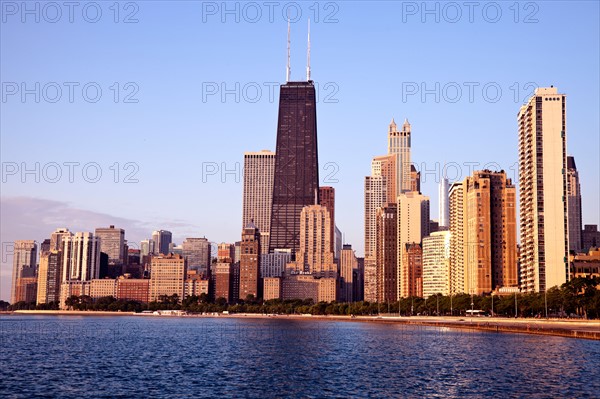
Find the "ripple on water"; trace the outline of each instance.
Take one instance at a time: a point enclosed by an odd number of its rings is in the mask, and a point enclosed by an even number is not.
[[[284,320],[114,317],[60,318],[54,319],[29,316],[0,318],[0,366],[1,370],[0,397],[26,398],[43,396],[69,398],[92,397],[118,398],[139,397],[192,397],[196,398],[237,397],[261,398],[274,397],[309,398],[336,397],[432,397],[436,398],[471,397],[594,397],[600,390],[600,342],[555,337],[502,334],[412,326],[308,320]]]

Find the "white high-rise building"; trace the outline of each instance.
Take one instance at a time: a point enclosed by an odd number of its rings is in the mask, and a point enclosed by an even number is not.
[[[406,118],[402,128],[399,132],[393,118],[388,130],[388,154],[396,154],[396,196],[400,195],[401,193],[411,191],[411,126]]]
[[[433,233],[429,236],[423,238],[422,249],[423,247],[423,258],[422,262],[423,272],[423,296],[426,298],[435,294],[450,295],[450,231],[439,231]]]
[[[73,236],[67,237],[63,237],[63,256],[62,279],[63,283],[69,281],[87,281],[99,278],[100,268],[100,238],[89,232],[76,232]]]
[[[449,186],[448,179],[442,177],[440,181],[439,188],[438,217],[439,215],[439,230],[447,230],[449,227]]]
[[[252,222],[259,230],[261,237],[261,253],[268,253],[269,249],[269,236],[271,221],[272,202],[275,161],[275,153],[267,150],[263,150],[258,152],[244,152],[243,204],[242,227],[243,228]]]
[[[518,113],[519,137],[520,249],[521,289],[527,292],[542,292],[554,286],[560,286],[568,280],[569,266],[568,257],[569,253],[568,220],[566,114],[566,96],[559,93],[555,87],[536,89],[534,94]]]
[[[465,221],[464,217],[465,199],[464,187],[463,182],[456,182],[451,185],[449,196],[450,214],[450,287],[450,294],[453,295],[465,292],[465,259],[464,255],[465,251]]]

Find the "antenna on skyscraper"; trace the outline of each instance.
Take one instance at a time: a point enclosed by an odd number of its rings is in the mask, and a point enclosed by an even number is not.
[[[307,69],[306,73],[307,81],[309,81],[311,80],[310,61],[310,47],[311,49],[310,42],[310,17],[308,20],[308,38],[307,57]]]
[[[286,82],[289,82],[290,80],[291,67],[290,60],[290,19],[288,14],[288,21],[287,42],[287,61],[286,78]]]

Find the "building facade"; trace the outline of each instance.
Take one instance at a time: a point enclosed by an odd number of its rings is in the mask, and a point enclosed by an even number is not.
[[[358,267],[358,262],[354,251],[350,245],[344,245],[340,257],[340,273],[339,296],[339,302],[351,302],[355,301],[354,296],[354,291],[355,277]]]
[[[275,164],[271,218],[269,252],[285,248],[291,249],[294,253],[298,250],[300,243],[300,214],[305,206],[320,202],[314,200],[318,196],[319,184],[317,138],[316,93],[313,81],[304,82],[288,82],[280,87]]]
[[[152,241],[154,241],[154,254],[161,255],[159,254],[165,255],[169,255],[169,247],[172,242],[172,234],[170,231],[162,230],[157,230],[152,233]]]
[[[185,294],[185,280],[187,272],[187,264],[185,258],[178,254],[171,255],[159,255],[152,257],[151,264],[152,262],[150,284],[150,290],[149,301],[160,301],[162,296],[171,296],[175,294],[182,300]]]
[[[108,256],[109,264],[115,265],[120,264],[126,264],[125,239],[125,233],[124,229],[118,228],[111,224],[108,228],[96,228],[95,235],[100,238],[100,251],[106,253]]]
[[[431,235],[423,238],[422,246],[423,290],[423,296],[427,298],[432,295],[441,294],[445,296],[450,294],[450,233],[448,230],[431,233]]]
[[[60,295],[61,279],[62,275],[61,271],[62,265],[62,251],[52,249],[41,254],[38,272],[37,304],[46,304],[54,302],[58,303],[60,299]]]
[[[99,278],[100,274],[100,238],[89,232],[78,232],[73,235],[62,238],[63,249],[62,252],[62,282],[73,281],[87,281]]]
[[[187,238],[182,242],[183,256],[186,258],[189,270],[197,270],[202,274],[207,275],[211,260],[211,246],[209,240],[203,237],[204,238]]]
[[[394,198],[402,193],[411,191],[412,182],[411,181],[411,126],[406,118],[400,131],[397,128],[397,126],[393,119],[392,120],[388,129],[388,154],[396,154],[396,194]]]
[[[260,277],[261,239],[260,231],[257,226],[251,222],[242,230],[241,253],[241,258],[239,264],[239,298],[244,300],[250,295],[255,298],[259,298]]]
[[[381,302],[393,302],[397,300],[398,296],[398,262],[397,257],[398,229],[397,218],[398,214],[397,209],[397,205],[392,203],[385,207],[377,208],[376,225],[377,227],[376,234],[377,239],[376,244],[376,297],[374,301]]]
[[[405,263],[405,260],[413,261],[414,253],[407,254],[406,250],[416,251],[415,247],[411,244],[417,244],[420,252],[422,238],[429,235],[429,224],[430,218],[429,197],[416,192],[406,192],[398,196],[397,205],[397,227],[398,231],[397,250],[398,269],[397,270],[397,298],[402,298],[411,296],[415,296],[417,292],[422,293],[422,282],[420,274],[420,259],[418,263],[419,267]]]
[[[567,160],[567,182],[568,204],[568,228],[569,250],[576,252],[581,251],[583,247],[582,238],[582,219],[581,196],[581,191],[578,173],[574,157],[568,155]]]
[[[14,242],[13,263],[13,268],[11,292],[11,303],[15,303],[24,299],[22,294],[17,295],[17,289],[20,285],[18,281],[22,278],[34,277],[37,265],[37,250],[38,246],[36,241],[30,240],[19,240]]]
[[[526,292],[542,292],[554,286],[560,286],[568,280],[568,253],[569,249],[568,234],[567,160],[566,149],[567,138],[566,123],[566,95],[558,93],[555,87],[536,89],[534,95],[521,107],[517,117],[519,130],[520,245],[521,289]]]
[[[273,192],[273,185],[276,153],[267,150],[263,150],[259,152],[244,152],[243,204],[242,228],[253,222],[258,228],[261,233],[261,249],[263,253],[268,253],[269,247],[269,239]]]

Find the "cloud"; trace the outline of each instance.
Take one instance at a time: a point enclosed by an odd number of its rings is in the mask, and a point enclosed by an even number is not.
[[[9,300],[12,271],[12,245],[15,240],[38,240],[38,245],[59,227],[67,227],[71,232],[88,231],[92,232],[98,227],[105,227],[112,225],[125,230],[126,239],[130,242],[130,247],[134,247],[143,239],[149,238],[153,230],[160,229],[175,230],[183,236],[174,234],[174,242],[185,237],[194,236],[194,232],[199,230],[198,227],[180,220],[147,222],[116,216],[75,207],[66,202],[30,197],[4,197],[0,197],[0,238],[1,246],[0,281],[0,300]]]

